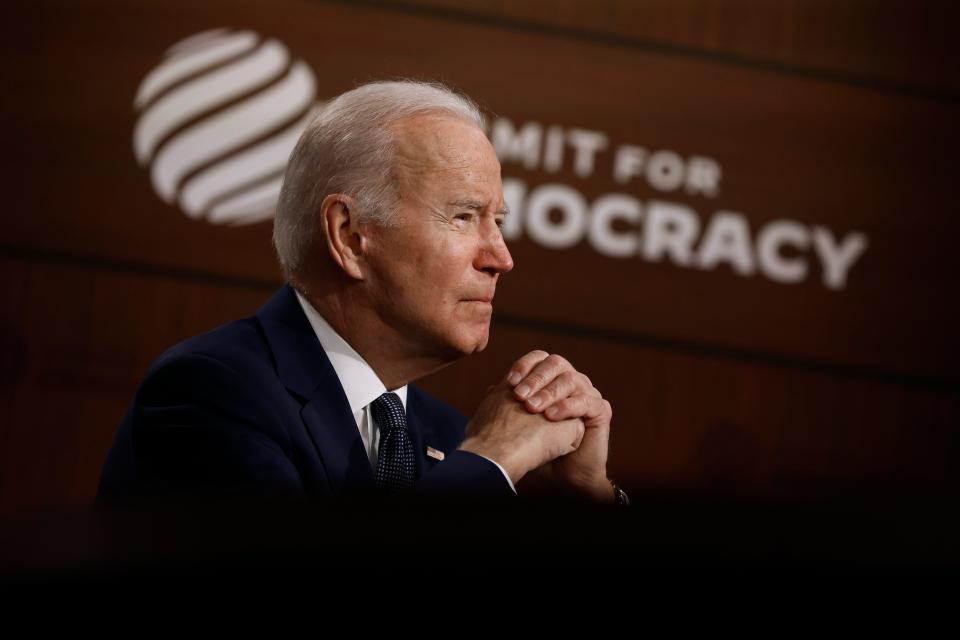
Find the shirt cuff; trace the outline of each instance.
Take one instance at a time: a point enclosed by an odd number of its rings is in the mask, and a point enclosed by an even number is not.
[[[497,466],[503,474],[507,481],[510,487],[514,494],[517,494],[517,492],[512,481],[507,473],[501,465],[494,460],[485,456],[481,454],[475,454],[488,460]]]

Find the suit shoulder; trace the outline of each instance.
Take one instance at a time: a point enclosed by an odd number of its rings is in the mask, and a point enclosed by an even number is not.
[[[261,332],[256,318],[247,318],[229,323],[205,333],[190,338],[170,348],[151,363],[139,386],[134,400],[135,404],[168,404],[203,398],[205,402],[213,402],[217,398],[225,398],[232,405],[240,406],[263,405],[269,397],[280,395],[281,384],[277,375],[273,357]]]
[[[258,320],[253,316],[228,323],[212,330],[187,339],[168,349],[152,363],[149,373],[182,359],[212,359],[232,368],[247,371],[254,370],[259,366],[267,366],[273,368],[272,355],[260,328]]]
[[[224,423],[251,425],[285,445],[287,438],[281,425],[283,412],[288,409],[289,396],[276,372],[271,353],[261,335],[255,317],[232,322],[182,342],[169,349],[152,363],[135,393],[131,408],[138,425],[198,422],[217,420]]]

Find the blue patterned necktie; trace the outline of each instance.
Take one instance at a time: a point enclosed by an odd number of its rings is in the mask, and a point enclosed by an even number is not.
[[[407,488],[413,485],[415,470],[415,457],[411,438],[408,430],[404,407],[400,399],[395,393],[385,392],[371,404],[372,413],[380,431],[376,477],[376,484],[378,488],[391,490]]]

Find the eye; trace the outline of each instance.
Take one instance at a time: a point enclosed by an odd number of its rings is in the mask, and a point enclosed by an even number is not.
[[[454,219],[462,221],[469,222],[473,219],[474,215],[473,213],[459,213],[455,215]]]
[[[495,221],[496,225],[500,228],[502,228],[505,223],[505,218],[501,217],[499,217],[495,219]]]

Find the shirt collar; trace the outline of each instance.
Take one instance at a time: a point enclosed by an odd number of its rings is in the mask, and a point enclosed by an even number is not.
[[[353,413],[357,413],[388,390],[374,371],[358,353],[339,335],[299,291],[295,291],[297,299],[334,369],[340,381]],[[407,384],[392,391],[398,395],[406,411],[407,393]]]

